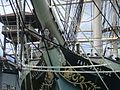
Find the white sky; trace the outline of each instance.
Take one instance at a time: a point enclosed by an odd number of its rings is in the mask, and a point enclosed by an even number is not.
[[[0,14],[2,15],[6,13],[6,14],[11,13],[12,13],[12,10],[10,5],[8,1],[7,3],[6,0],[2,0],[4,2],[5,8],[5,12],[3,9],[1,2],[1,0],[0,0]],[[91,20],[90,16],[91,17],[90,9],[91,9],[90,5],[87,4],[84,9],[85,9],[85,13],[82,18],[84,19],[81,21],[87,21]],[[91,25],[90,22],[85,23],[87,22],[83,23],[80,25],[80,29],[81,28],[85,30],[90,30],[91,29]],[[0,22],[0,32],[2,31],[2,25]],[[3,35],[0,33],[0,38],[2,38],[3,41]],[[25,8],[27,8],[26,11],[30,11],[28,7]],[[1,48],[0,47],[0,52],[1,52]],[[27,0],[28,2],[31,0]],[[29,5],[30,5],[30,4],[29,3]],[[85,45],[86,47],[86,44]],[[1,56],[1,53],[0,54]]]
[[[5,15],[6,14],[13,13],[12,9],[8,0],[0,0],[0,15]],[[1,34],[3,24],[1,22],[0,25],[0,38],[2,41],[3,42],[4,38],[3,40],[4,37],[2,33]],[[3,52],[1,48],[0,47],[0,56],[4,55],[3,54]],[[27,5],[26,6],[26,11],[29,12],[30,12],[30,11]],[[30,5],[30,0],[27,0],[31,8],[33,7]],[[4,8],[2,4],[2,3],[4,4]],[[6,3],[6,1],[7,1],[7,2]],[[0,46],[1,47],[1,44]],[[9,46],[8,45],[8,47],[9,47]],[[2,2],[1,2],[1,1],[2,1]]]

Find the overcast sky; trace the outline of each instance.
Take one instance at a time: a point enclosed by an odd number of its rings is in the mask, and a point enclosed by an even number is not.
[[[9,0],[0,0],[0,15],[5,15],[6,14],[13,13],[12,9],[9,2],[7,1]],[[3,37],[4,37],[2,33],[1,34],[3,24],[1,22],[0,24],[0,38],[2,41],[3,43]],[[1,47],[1,43],[0,45],[0,56],[4,55],[3,54]],[[26,11],[29,12],[30,12],[30,10],[26,4]],[[30,5],[30,0],[27,0],[31,8],[33,7]],[[3,6],[4,3],[4,8]],[[2,3],[3,3],[3,4],[2,5]]]
[[[0,0],[0,15],[9,14],[9,13],[13,13],[13,12],[9,3],[10,2],[6,2],[6,0],[2,0],[4,4],[4,9],[2,4]],[[90,7],[90,5],[86,5],[85,9],[84,7],[85,11],[84,9],[85,13],[82,18],[85,18],[83,19],[81,20],[84,21],[85,21],[92,18],[89,17],[91,16],[89,11]],[[89,24],[83,23],[82,23],[80,27],[84,29],[88,28],[89,27],[90,29],[91,24],[90,26],[90,22]],[[0,37],[3,42],[3,35],[1,33],[2,29],[2,25],[0,22]],[[27,6],[26,9],[27,7],[26,11],[30,12],[29,8]],[[0,47],[0,55],[2,55],[2,50]],[[84,26],[88,25],[87,26],[87,27]],[[27,0],[28,2],[29,3],[29,1]],[[30,5],[31,4],[29,4],[29,5]],[[88,30],[89,29],[87,29],[87,30]]]

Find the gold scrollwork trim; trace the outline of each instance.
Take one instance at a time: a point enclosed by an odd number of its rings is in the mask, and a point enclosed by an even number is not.
[[[82,90],[96,90],[98,87],[100,90],[100,87],[99,87],[94,83],[91,81],[86,81],[85,77],[79,73],[63,72],[65,73],[63,73],[59,74],[63,76],[62,77],[71,83],[75,85],[79,85]],[[74,69],[69,69],[71,68],[67,69],[63,69],[66,71],[71,71]],[[77,72],[77,71],[76,70],[76,72]]]

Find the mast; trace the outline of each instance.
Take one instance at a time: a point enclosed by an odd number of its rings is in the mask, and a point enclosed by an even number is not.
[[[118,32],[118,30],[114,27],[119,24],[118,23],[117,21],[118,19],[116,12],[116,11],[118,12],[118,9],[116,4],[116,0],[112,0],[112,2],[115,8],[116,8],[116,10],[115,12],[115,10],[112,6],[112,22],[113,30],[114,28],[117,34]],[[112,42],[113,46],[113,53],[115,58],[118,57],[118,50],[117,41],[116,40]],[[112,33],[113,37],[115,37],[117,36],[113,33],[115,32]]]
[[[95,49],[93,49],[93,56],[94,54],[99,52],[99,53],[102,53],[103,52],[103,48],[102,48],[102,40],[101,40],[102,39],[102,30],[101,27],[102,27],[101,22],[102,22],[102,17],[97,7],[95,5],[93,5],[93,18],[96,17],[93,21],[92,24],[93,27],[92,28],[93,28],[93,45],[95,46],[93,48],[95,48]],[[97,5],[101,11],[101,7],[102,7],[102,1],[101,0],[94,0],[94,1]],[[98,15],[98,16],[97,16]],[[97,17],[96,16],[97,16]],[[97,50],[97,51],[96,51]]]

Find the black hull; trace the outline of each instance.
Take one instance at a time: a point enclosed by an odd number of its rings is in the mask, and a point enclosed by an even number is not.
[[[94,73],[95,74],[91,73],[80,73],[81,75],[85,77],[85,82],[88,81],[92,82],[93,84],[101,88],[95,88],[95,90],[120,90],[120,84],[119,86],[120,82],[120,79],[115,75],[118,74],[116,75],[120,76],[120,73],[116,73],[116,74],[114,73],[99,73],[100,77],[101,76],[103,80],[102,82],[99,76],[97,75],[99,74]],[[78,66],[87,65],[91,65],[90,61],[87,59],[74,53],[68,49],[61,47],[61,49],[66,59],[71,65],[72,66]],[[112,71],[111,69],[104,66],[100,66],[96,68],[98,69],[96,70],[101,71]],[[84,68],[80,69],[82,68],[77,68],[76,71],[82,71],[80,70],[85,71],[95,71],[95,69],[93,68]],[[88,90],[89,86],[90,88],[91,86],[90,84],[86,84],[87,86],[86,88],[85,86],[83,90]],[[91,62],[95,65],[99,65],[97,63],[93,62]],[[104,80],[105,84],[103,84],[103,82]],[[106,84],[106,86],[104,85]],[[105,87],[107,86],[107,88]],[[93,88],[92,90],[94,90]]]

